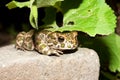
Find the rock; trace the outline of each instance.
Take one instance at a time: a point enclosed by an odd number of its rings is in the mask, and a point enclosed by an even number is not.
[[[78,48],[78,50],[76,52],[68,54],[61,55],[60,57],[52,56],[48,56],[39,54],[38,52],[32,51],[26,51],[16,50],[14,47],[14,45],[11,45],[7,46],[0,48],[0,80],[98,80],[99,76],[99,69],[100,67],[99,60],[98,56],[96,52],[90,49],[84,48]]]

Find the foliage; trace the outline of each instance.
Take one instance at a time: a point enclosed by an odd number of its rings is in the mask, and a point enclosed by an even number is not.
[[[75,30],[84,32],[90,35],[91,36],[96,36],[94,35],[99,34],[106,35],[111,33],[114,32],[115,24],[115,14],[114,16],[113,12],[110,7],[106,4],[104,0],[75,0],[77,1],[71,0],[43,0],[32,0],[25,2],[21,2],[13,1],[9,3],[6,5],[9,9],[17,7],[26,7],[30,8],[30,22],[33,27],[37,29],[38,29],[38,19],[37,21],[38,16],[37,12],[37,8],[44,7],[52,6],[58,9],[52,12],[51,11],[53,10],[49,9],[49,13],[48,11],[46,11],[48,15],[46,15],[44,20],[43,20],[45,24],[42,26],[47,27],[53,27],[49,30],[56,31],[71,31]],[[55,13],[56,11],[60,11],[62,12],[64,16],[63,25],[62,27],[58,27],[58,25],[56,25],[55,15],[54,15],[50,13]],[[49,16],[52,16],[54,18],[52,22],[49,20]],[[72,24],[68,24],[72,22],[74,24],[70,25]],[[50,21],[47,21],[48,20]],[[51,24],[48,24],[49,23]]]
[[[9,3],[5,5],[10,9],[16,8],[17,7],[21,8],[26,7],[30,8],[30,15],[29,19],[32,26],[33,27],[37,29],[38,29],[38,19],[37,21],[38,17],[38,13],[37,8],[51,6],[56,6],[55,3],[59,1],[63,1],[61,0],[29,0],[31,1],[22,2],[12,1]]]
[[[107,36],[98,37],[92,38],[84,36],[80,36],[80,40],[82,44],[82,46],[91,48],[97,51],[99,55],[101,61],[101,65],[103,65],[100,67],[104,67],[109,66],[109,69],[113,72],[119,71],[120,73],[120,44],[119,46],[120,40],[120,36],[116,35],[118,34],[113,33]]]
[[[62,3],[61,7],[64,15],[63,27],[59,28],[54,28],[61,31],[67,30],[71,30],[69,31],[74,30],[81,31],[87,33],[91,36],[95,36],[97,34],[109,34],[114,31],[115,25],[115,16],[113,15],[113,11],[105,4],[104,0],[82,0],[84,1],[78,0],[74,3],[73,4],[74,0],[69,0],[71,1],[66,0]],[[69,25],[69,21],[70,23],[71,21],[75,24],[73,25]],[[68,3],[68,2],[72,4],[65,5]],[[111,18],[108,17],[111,16]]]
[[[119,46],[120,40],[120,36],[119,36],[115,34],[112,34],[108,36],[102,38],[101,41],[106,45],[107,49],[105,49],[109,51],[109,63],[110,67],[109,65],[110,70],[114,72],[119,71],[120,71],[120,44]]]

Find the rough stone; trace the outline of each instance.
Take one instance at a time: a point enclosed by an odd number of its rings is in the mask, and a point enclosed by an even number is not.
[[[32,51],[26,51],[16,50],[14,47],[14,45],[10,45],[0,48],[0,80],[98,80],[99,76],[99,69],[100,67],[99,60],[98,56],[96,52],[90,49],[84,48],[78,48],[78,50],[76,52],[68,54],[61,55],[60,57],[52,56],[48,56],[39,54],[38,52]]]

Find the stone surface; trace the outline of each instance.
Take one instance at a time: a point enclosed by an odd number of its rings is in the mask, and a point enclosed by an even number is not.
[[[16,50],[14,47],[14,45],[11,45],[7,46],[0,48],[0,80],[98,80],[99,74],[99,69],[100,67],[98,55],[93,50],[85,48],[78,48],[78,50],[76,52],[68,54],[65,54],[59,57],[54,56],[50,56],[42,55],[37,52],[33,51],[26,51]]]

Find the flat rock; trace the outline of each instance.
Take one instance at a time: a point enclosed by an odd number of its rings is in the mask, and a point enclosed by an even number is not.
[[[100,67],[99,60],[97,53],[94,50],[85,48],[78,48],[78,50],[76,52],[68,54],[61,55],[60,57],[54,56],[48,56],[37,53],[39,52],[31,51],[26,51],[16,50],[14,47],[14,45],[10,45],[0,48],[0,80],[98,80],[99,76],[99,71]]]

